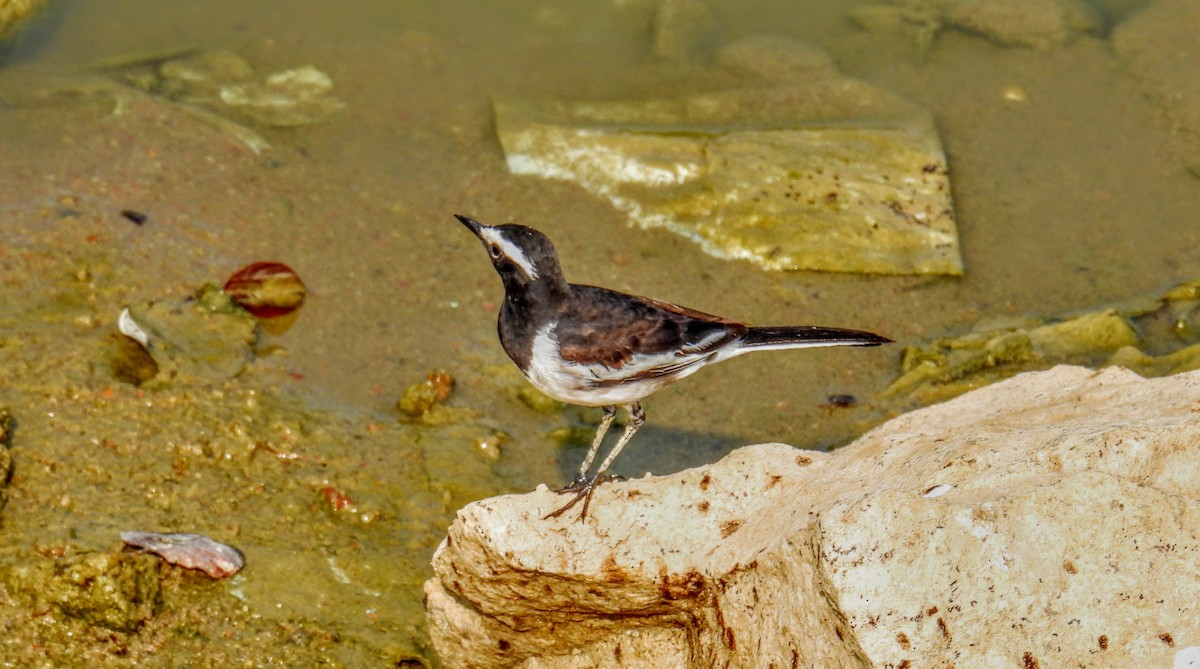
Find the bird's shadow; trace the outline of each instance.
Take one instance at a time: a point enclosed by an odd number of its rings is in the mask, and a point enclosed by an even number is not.
[[[608,473],[628,478],[639,478],[648,472],[657,475],[672,474],[686,469],[714,463],[735,449],[754,442],[733,436],[681,429],[644,425],[635,435],[610,467]],[[564,483],[574,478],[590,444],[572,444],[559,452],[558,465]],[[621,426],[615,424],[605,439],[592,467],[593,471],[613,447],[621,431]]]

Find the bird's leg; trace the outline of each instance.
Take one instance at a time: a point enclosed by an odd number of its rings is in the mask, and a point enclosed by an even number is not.
[[[585,519],[592,495],[596,486],[610,478],[605,476],[605,472],[621,451],[645,421],[645,414],[639,403],[634,403],[626,407],[629,413],[629,419],[621,436],[613,448],[602,462],[596,473],[590,477],[586,476],[586,468],[582,476],[581,484],[577,487],[573,484],[575,495],[567,504],[543,518],[546,519],[559,516],[582,500],[584,504],[578,520]]]
[[[576,492],[584,488],[587,482],[587,473],[616,415],[616,406],[606,406],[602,408],[604,413],[588,452],[584,458],[578,473],[572,482],[565,487],[557,491],[561,493],[568,492]]]
[[[593,478],[600,478],[645,421],[645,413],[640,404],[636,402],[626,407],[629,414],[629,419],[621,436],[613,448],[602,462]]]

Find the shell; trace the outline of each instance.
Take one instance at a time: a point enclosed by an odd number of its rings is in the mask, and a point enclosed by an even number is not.
[[[231,546],[217,542],[203,535],[187,533],[166,533],[127,531],[120,534],[122,541],[128,545],[156,554],[167,562],[191,569],[199,569],[215,579],[225,578],[238,572],[244,567],[244,556],[239,550]]]
[[[301,306],[306,296],[306,286],[292,269],[286,265],[276,262],[261,261],[250,264],[233,274],[224,285],[223,289],[233,301],[256,317],[266,319],[281,317],[290,314]]]

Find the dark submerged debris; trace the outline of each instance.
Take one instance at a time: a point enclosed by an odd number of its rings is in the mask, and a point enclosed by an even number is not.
[[[831,408],[847,408],[855,406],[857,403],[857,399],[854,395],[846,394],[832,394],[827,396],[827,406]]]
[[[126,209],[120,212],[124,218],[137,225],[143,225],[148,220],[148,216],[145,214],[134,210]]]

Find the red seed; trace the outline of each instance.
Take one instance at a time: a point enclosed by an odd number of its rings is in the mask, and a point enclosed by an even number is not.
[[[331,486],[321,488],[320,493],[330,505],[334,511],[340,511],[346,509],[351,509],[355,506],[352,500],[338,489]]]
[[[426,381],[433,389],[436,400],[440,402],[445,400],[450,394],[455,384],[455,379],[445,370],[439,369],[433,371],[428,374]]]
[[[296,273],[289,267],[281,263],[273,262],[255,262],[241,269],[229,278],[223,289],[232,300],[256,317],[266,319],[281,317],[291,313],[301,306],[306,296],[306,287]]]

